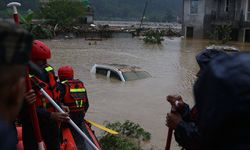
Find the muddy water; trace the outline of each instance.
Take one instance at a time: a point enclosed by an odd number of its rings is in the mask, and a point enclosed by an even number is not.
[[[131,120],[140,124],[148,131],[152,134],[151,144],[156,146],[159,149],[164,149],[167,133],[167,129],[165,125],[165,115],[171,109],[165,99],[166,95],[171,94],[181,94],[186,102],[193,106],[192,85],[195,80],[195,75],[198,69],[198,66],[195,60],[195,55],[207,45],[208,41],[196,40],[186,40],[179,38],[167,38],[161,46],[145,45],[142,40],[135,38],[118,38],[101,41],[91,42],[83,39],[63,40],[58,40],[44,41],[52,48],[53,58],[50,62],[57,70],[59,66],[71,64],[75,69],[75,76],[85,82],[88,92],[90,103],[90,107],[87,116],[88,119],[101,123],[106,120],[111,121],[120,121]],[[106,79],[106,77],[92,75],[90,72],[91,66],[96,63],[113,63],[135,65],[143,68],[151,74],[152,78],[123,83],[119,81],[110,79]],[[250,49],[249,45],[236,44],[235,46],[241,49]],[[171,149],[179,149],[174,141]]]

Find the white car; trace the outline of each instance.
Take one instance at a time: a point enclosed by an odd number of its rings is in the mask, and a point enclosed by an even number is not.
[[[147,72],[138,67],[134,66],[125,65],[115,64],[95,64],[92,68],[90,73],[99,74],[109,77],[107,78],[115,78],[119,80],[124,82],[127,81],[142,79],[147,78],[152,76]]]

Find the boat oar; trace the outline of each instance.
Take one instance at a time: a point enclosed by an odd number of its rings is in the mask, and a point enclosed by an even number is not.
[[[98,128],[111,134],[115,135],[120,134],[118,132],[108,128],[102,125],[96,123],[92,121],[85,119],[85,121]]]
[[[173,131],[173,129],[169,128],[168,130],[168,134],[166,144],[165,150],[170,150],[172,137]],[[170,112],[172,113],[177,111],[175,110],[179,107],[182,107],[178,105],[180,105],[180,104],[178,100],[176,102],[175,100],[174,106],[171,107],[171,111]]]
[[[170,128],[168,129],[168,133],[167,140],[165,150],[170,150],[171,143],[173,131],[174,130]]]
[[[19,18],[17,8],[19,6],[21,6],[21,4],[17,2],[12,2],[8,4],[7,3],[7,7],[12,7],[13,9],[13,17],[14,21],[18,26],[19,24]]]
[[[35,138],[38,145],[38,150],[45,150],[45,146],[43,140],[42,142],[42,137],[40,131],[39,122],[38,124],[38,119],[36,111],[36,107],[35,104],[29,104],[28,109],[28,110],[32,124],[32,125],[34,132]],[[16,25],[18,25],[20,24],[19,19],[17,8],[19,6],[21,6],[21,4],[17,2],[12,2],[8,4],[7,3],[7,7],[12,7],[13,9],[13,18]],[[31,83],[29,77],[29,70],[27,67],[26,80],[26,90],[29,91],[32,89]]]
[[[65,113],[57,104],[46,92],[45,90],[36,83],[36,81],[31,80],[39,90],[45,97],[55,108],[58,112],[63,113]],[[92,142],[84,132],[71,120],[73,119],[68,118],[71,119],[67,122],[85,139],[95,150],[99,150],[96,145]]]
[[[39,123],[36,111],[36,107],[34,102],[33,104],[29,104],[28,109],[28,110],[32,124],[32,125],[34,132],[35,138],[38,145],[38,150],[45,150],[45,145],[43,141],[42,142],[42,137],[41,135]],[[27,91],[30,91],[32,89],[31,82],[29,76],[29,70],[27,67],[26,83],[26,87]]]

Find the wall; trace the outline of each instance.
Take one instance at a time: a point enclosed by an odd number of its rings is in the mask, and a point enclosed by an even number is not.
[[[203,38],[203,23],[205,12],[204,1],[206,0],[199,0],[198,11],[198,13],[196,14],[190,14],[190,0],[184,0],[184,21],[183,25],[184,29],[189,26],[194,27],[194,32],[193,37],[196,38]]]
[[[212,24],[211,24],[213,19],[212,12],[217,12],[214,14],[221,16],[222,19],[224,15],[226,17],[232,18],[231,21],[235,24],[239,26],[234,26],[239,29],[238,38],[239,41],[244,42],[244,40],[245,32],[244,34],[245,29],[250,29],[250,21],[246,21],[245,18],[246,13],[247,9],[247,1],[249,0],[235,0],[235,3],[233,3],[229,6],[232,11],[227,13],[225,11],[225,6],[226,0],[199,0],[199,5],[198,14],[194,15],[195,14],[190,14],[190,0],[183,0],[184,5],[183,8],[184,12],[183,13],[183,33],[185,33],[185,29],[189,26],[194,27],[194,38],[207,38],[209,37],[209,33],[212,29]],[[242,15],[243,12],[243,17]],[[221,21],[220,19],[219,22]]]

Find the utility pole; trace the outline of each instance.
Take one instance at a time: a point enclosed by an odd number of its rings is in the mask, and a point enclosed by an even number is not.
[[[145,6],[143,12],[143,13],[140,24],[139,29],[141,29],[141,25],[142,26],[145,15],[146,10],[148,5],[148,1],[150,0],[146,0]]]
[[[140,23],[139,28],[136,29],[136,35],[139,36],[142,29],[141,29],[145,15],[146,9],[147,9],[148,1],[150,0],[146,0],[145,6],[143,11],[143,15],[142,15]]]

